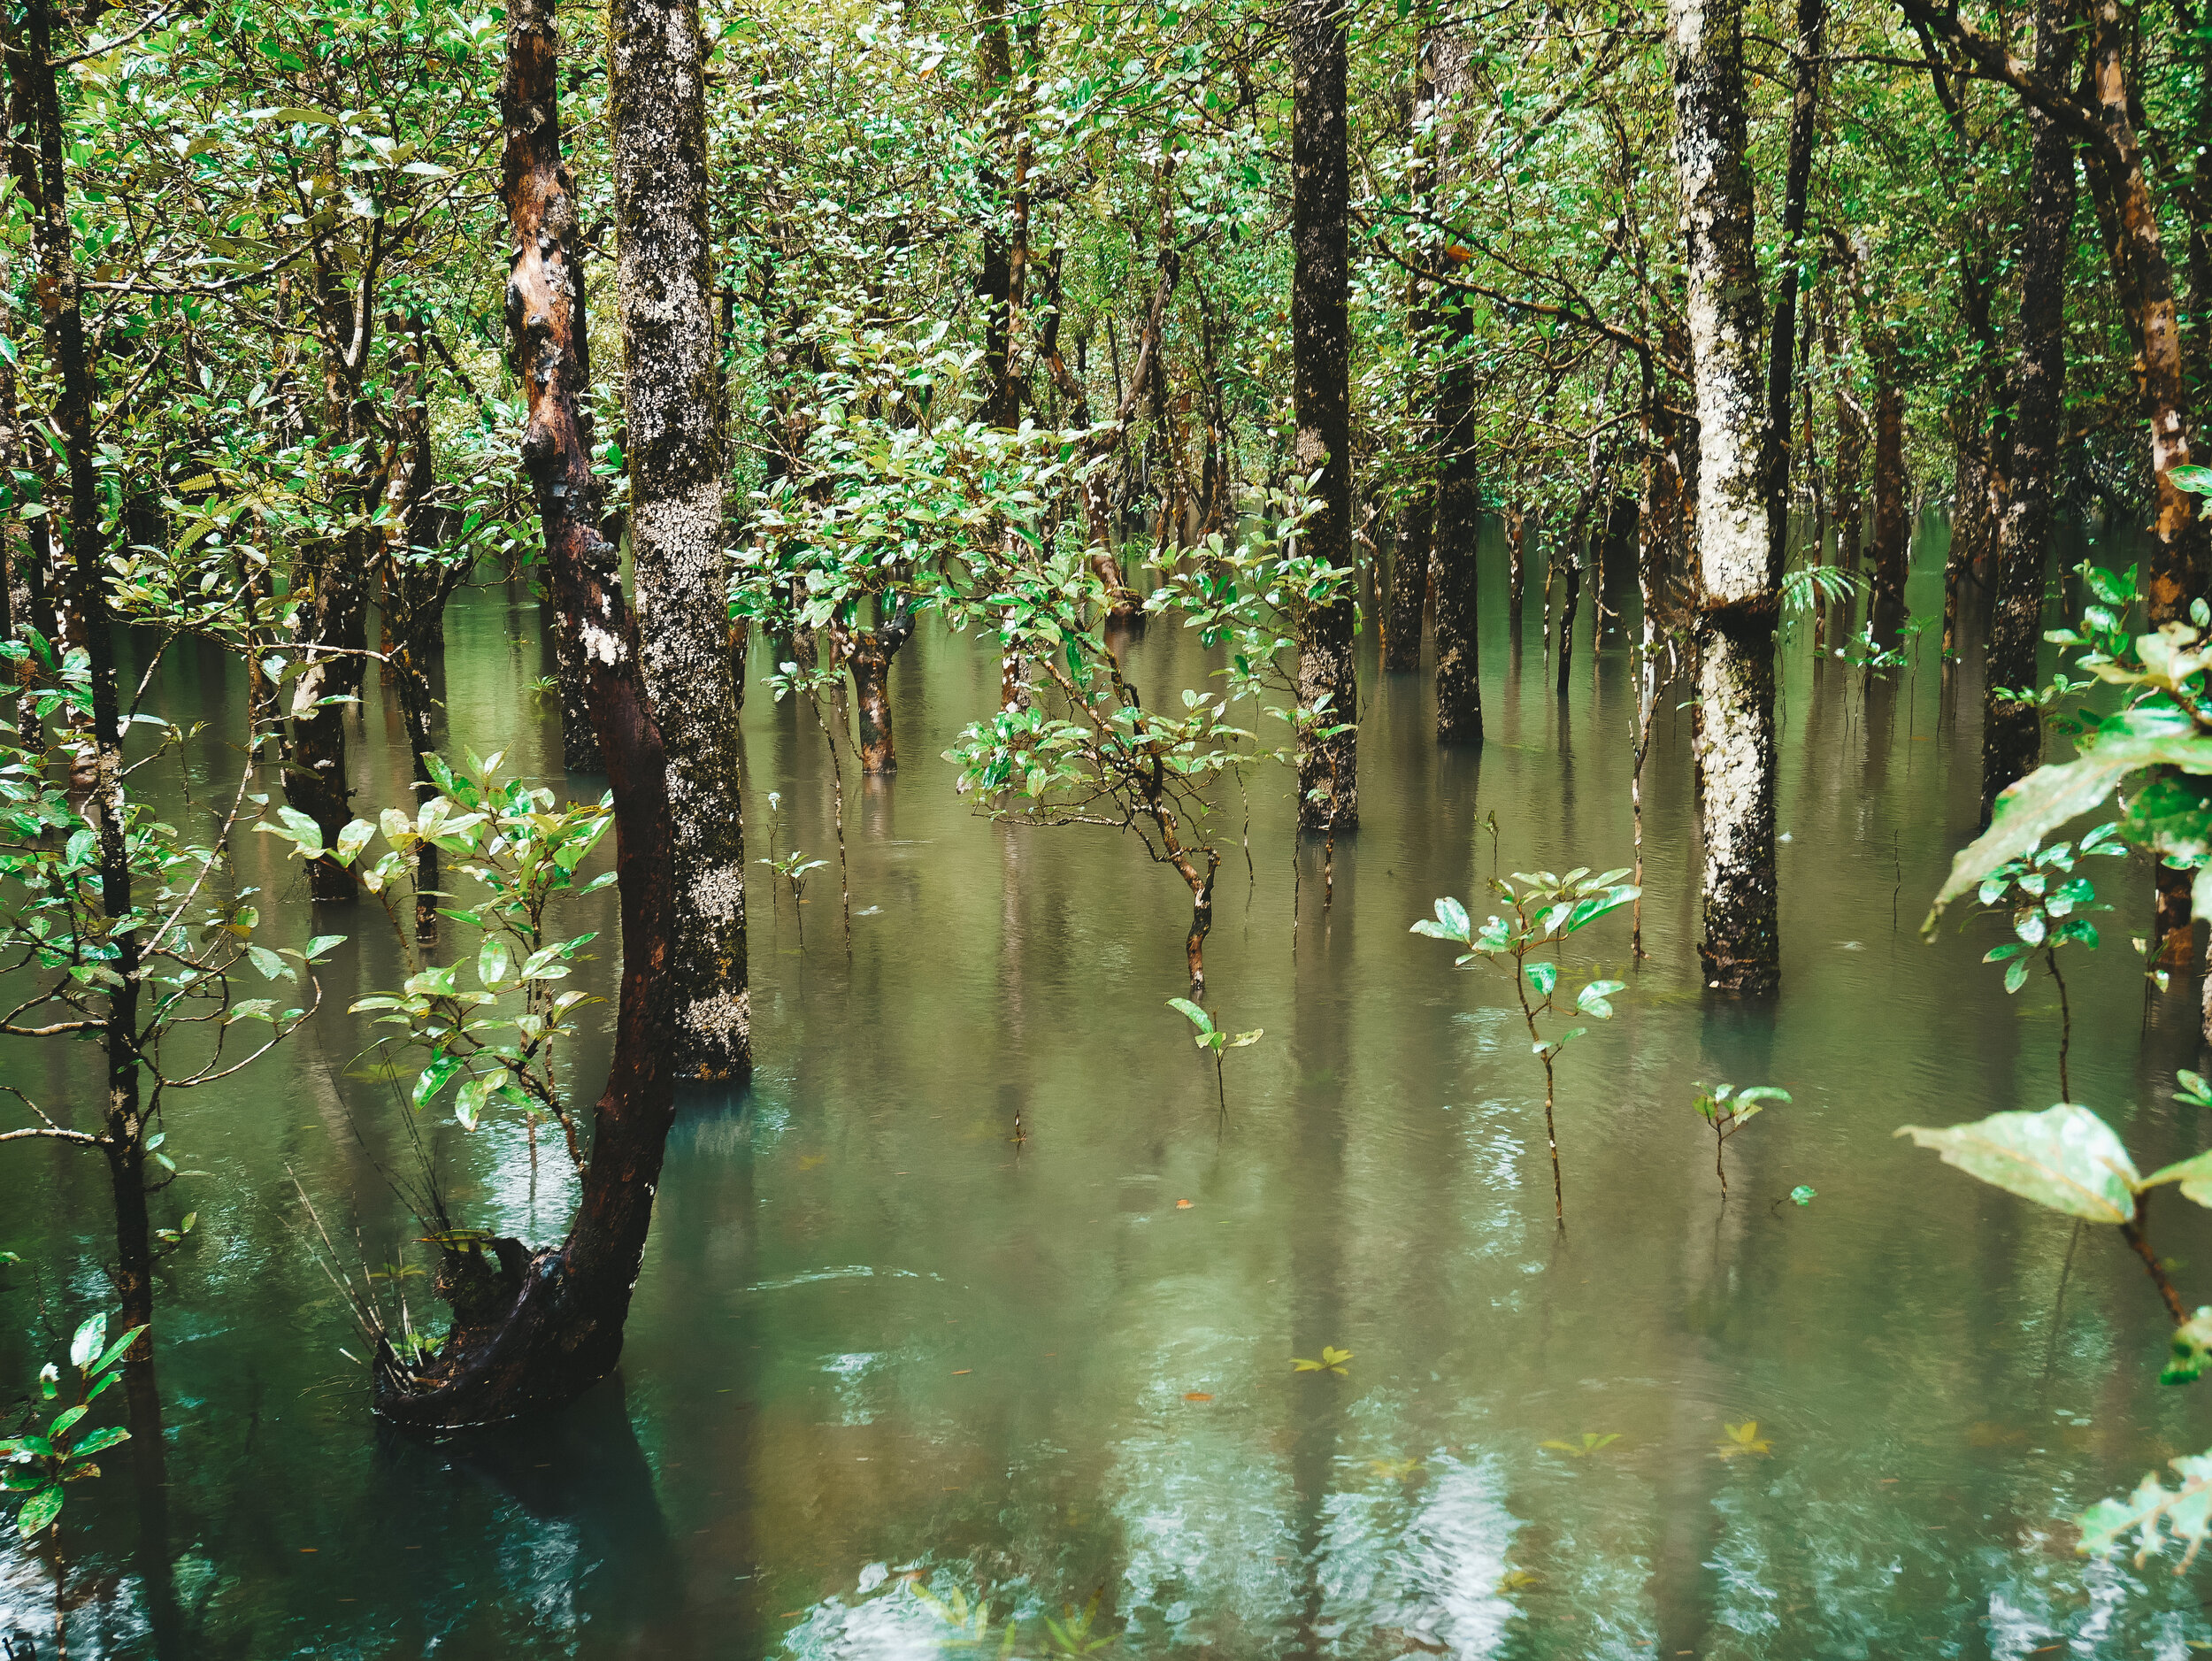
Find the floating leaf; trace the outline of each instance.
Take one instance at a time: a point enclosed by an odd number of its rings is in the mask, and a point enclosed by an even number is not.
[[[2085,1107],[2062,1103],[2039,1113],[2002,1112],[1980,1120],[1941,1129],[1907,1126],[1896,1132],[1939,1152],[1945,1161],[1981,1180],[2065,1214],[2102,1223],[2120,1224],[2134,1218],[2139,1179],[2127,1150],[2103,1120]]]
[[[1791,1189],[1788,1197],[1798,1205],[1802,1206],[1809,1204],[1816,1195],[1816,1190],[1808,1185],[1797,1185]]]
[[[1574,1457],[1580,1458],[1601,1450],[1619,1438],[1619,1433],[1602,1434],[1584,1432],[1578,1444],[1557,1439],[1547,1440],[1540,1443],[1540,1447],[1566,1453]]]
[[[1346,1372],[1343,1364],[1353,1358],[1353,1352],[1338,1349],[1333,1346],[1324,1346],[1320,1360],[1293,1357],[1292,1364],[1294,1370],[1302,1373],[1328,1371],[1342,1375]]]

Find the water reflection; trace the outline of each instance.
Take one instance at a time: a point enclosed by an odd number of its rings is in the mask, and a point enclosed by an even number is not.
[[[1322,908],[1317,849],[1294,857],[1287,791],[1254,794],[1249,874],[1232,835],[1209,947],[1210,1003],[1263,1041],[1229,1057],[1228,1108],[1173,1011],[1187,907],[1130,842],[1106,830],[1009,831],[973,819],[933,758],[997,688],[995,655],[926,627],[894,672],[903,771],[848,804],[855,928],[845,950],[832,870],[810,887],[803,941],[788,895],[752,896],[757,1082],[748,1096],[689,1099],[678,1119],[619,1380],[550,1424],[460,1444],[380,1436],[342,1313],[306,1252],[288,1166],[371,1264],[420,1233],[388,1180],[413,1169],[390,1087],[359,1059],[371,1031],[339,1014],[235,1091],[173,1110],[201,1225],[160,1276],[161,1481],[142,1489],[129,1448],[71,1499],[78,1656],[920,1656],[1056,1653],[1110,1634],[1128,1655],[1772,1657],[2155,1654],[2210,1637],[2193,1576],[2083,1564],[2065,1518],[2212,1435],[2205,1396],[2151,1383],[2161,1320],[2124,1251],[1934,1165],[1887,1133],[2055,1099],[2055,1007],[2040,987],[2005,998],[1969,931],[1918,944],[1917,917],[1977,811],[1978,657],[1875,683],[1793,635],[1779,714],[1785,990],[1771,1006],[1709,1003],[1696,981],[1695,814],[1680,688],[1663,692],[1646,785],[1647,962],[1628,962],[1625,928],[1593,930],[1593,966],[1632,986],[1561,1068],[1559,1122],[1570,1232],[1552,1228],[1540,1086],[1506,984],[1405,934],[1439,894],[1474,900],[1493,868],[1626,863],[1632,684],[1620,650],[1579,643],[1563,704],[1529,614],[1517,675],[1499,581],[1486,616],[1487,748],[1439,752],[1421,681],[1369,670],[1361,832],[1338,846],[1333,904]],[[2190,990],[2146,998],[2121,942],[2141,927],[2145,873],[2114,865],[2108,942],[2076,987],[2076,1088],[2155,1164],[2212,1141],[2167,1081],[2197,1059]],[[522,692],[535,608],[495,588],[458,602],[444,673],[452,737],[551,773],[558,735]],[[100,1301],[105,1176],[59,1154],[9,1150],[5,1246],[46,1265],[58,1321]],[[541,1237],[560,1227],[567,1175],[512,1131],[427,1127],[459,1220]],[[758,696],[744,709],[749,811],[782,796],[781,848],[835,845],[820,733]],[[1724,1203],[1689,1085],[1778,1083],[1793,1096],[1732,1142]],[[352,935],[330,1004],[388,986],[399,958],[367,909],[311,924]],[[171,703],[234,719],[241,693],[219,659],[182,654],[157,671]],[[19,1274],[0,1282],[0,1381],[31,1376],[37,1293]],[[1153,629],[1128,650],[1148,698],[1203,678],[1187,634]],[[373,708],[357,750],[361,801],[398,800],[407,773],[398,732]],[[46,1632],[48,1581],[14,1550],[0,1556],[0,1629]],[[2184,1280],[2212,1288],[2212,1231],[2177,1206],[2160,1219]],[[309,933],[296,872],[246,837],[244,871]],[[1924,540],[1913,601],[1932,604],[1941,535]],[[1327,1343],[1353,1352],[1342,1376],[1290,1371]],[[80,1059],[58,1045],[36,1061],[64,1095]],[[1768,1450],[1723,1455],[1728,1426],[1755,1420]]]

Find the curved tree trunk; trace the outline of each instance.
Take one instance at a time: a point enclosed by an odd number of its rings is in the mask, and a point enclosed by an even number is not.
[[[596,1106],[578,1210],[563,1244],[533,1252],[510,1238],[448,1259],[441,1283],[456,1290],[454,1327],[441,1355],[419,1371],[380,1349],[376,1410],[393,1421],[444,1430],[483,1424],[564,1403],[613,1369],[649,1224],[673,1102],[670,1061],[674,919],[668,765],[645,688],[630,618],[618,588],[606,582],[588,438],[579,411],[589,381],[575,204],[560,157],[554,0],[513,0],[509,14],[504,188],[516,242],[505,300],[511,352],[529,406],[521,451],[538,497],[553,596],[579,641],[614,801],[623,965],[609,1082]]]
[[[1320,471],[1317,508],[1301,533],[1302,551],[1339,568],[1353,565],[1349,396],[1348,243],[1348,168],[1347,147],[1347,16],[1333,0],[1294,0],[1289,28],[1295,89],[1293,121],[1293,271],[1291,306],[1296,428],[1293,451],[1301,473]],[[1305,828],[1350,829],[1357,825],[1356,674],[1352,646],[1356,605],[1348,592],[1334,604],[1309,609],[1302,623],[1298,667],[1300,702],[1310,709],[1327,699],[1320,724],[1344,731],[1302,744],[1299,766],[1300,825]]]
[[[735,686],[728,647],[727,573],[722,550],[722,434],[706,218],[707,161],[703,45],[697,0],[619,0],[610,13],[618,297],[625,345],[625,403],[632,496],[630,530],[646,685],[668,750],[679,947],[672,962],[677,1076],[713,1081],[742,1079],[751,1069]]]
[[[1678,158],[1687,246],[1688,317],[1699,427],[1697,528],[1701,575],[1699,627],[1701,807],[1704,843],[1701,956],[1709,986],[1732,990],[1766,991],[1779,979],[1775,858],[1774,633],[1776,612],[1762,437],[1766,425],[1759,352],[1761,328],[1742,73],[1741,0],[1669,0]]]
[[[2073,147],[2061,124],[2047,113],[2030,108],[2031,158],[2026,214],[2019,252],[2022,288],[2011,455],[1996,533],[1995,599],[1985,669],[1981,813],[1986,822],[2001,791],[2037,767],[2041,755],[2041,715],[2036,704],[2001,696],[2004,689],[2032,690],[2037,681],[2044,573],[2047,561],[2064,420],[2066,270],[2076,204]],[[2037,72],[2062,84],[2070,75],[2073,50],[2066,0],[2043,0],[2037,18]]]

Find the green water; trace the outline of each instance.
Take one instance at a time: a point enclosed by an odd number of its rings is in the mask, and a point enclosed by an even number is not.
[[[1263,1040],[1227,1057],[1227,1112],[1176,1013],[1186,893],[1131,840],[1103,829],[1004,830],[971,815],[937,754],[995,691],[995,653],[925,627],[894,672],[902,773],[850,793],[852,948],[841,942],[833,865],[809,887],[803,942],[789,901],[752,891],[756,1085],[684,1105],[618,1379],[549,1424],[435,1445],[374,1425],[355,1334],[309,1248],[293,1172],[347,1253],[378,1262],[420,1232],[392,1191],[417,1175],[392,1090],[357,1057],[371,1030],[337,1011],[396,974],[373,910],[313,917],[275,838],[247,837],[241,859],[297,927],[349,933],[317,1030],[232,1086],[172,1107],[169,1145],[198,1176],[157,1202],[200,1223],[159,1277],[167,1513],[152,1534],[127,1446],[71,1500],[70,1653],[115,1657],[908,1657],[943,1653],[960,1635],[929,1601],[988,1600],[988,1653],[1049,1654],[1066,1605],[1125,1655],[1801,1657],[2185,1655],[2212,1575],[2077,1557],[2071,1513],[2212,1438],[2212,1396],[2154,1385],[2162,1313],[2117,1242],[1974,1185],[1890,1132],[2055,1101],[2056,1002],[2041,981],[2011,999],[1978,960],[1994,925],[1920,944],[1915,926],[1975,813],[1978,659],[1877,686],[1791,643],[1780,739],[1785,991],[1770,1006],[1713,1002],[1699,990],[1688,715],[1668,693],[1646,783],[1647,960],[1630,963],[1624,919],[1594,927],[1575,958],[1631,986],[1561,1067],[1567,1230],[1555,1231],[1536,1068],[1502,980],[1406,931],[1442,893],[1478,902],[1496,814],[1503,869],[1628,864],[1632,685],[1625,654],[1581,644],[1563,706],[1534,635],[1516,665],[1497,592],[1483,642],[1490,745],[1478,757],[1436,750],[1423,680],[1363,673],[1362,829],[1339,847],[1329,911],[1312,847],[1294,893],[1287,784],[1265,781],[1222,873],[1208,1001]],[[2152,1165],[2203,1147],[2212,1129],[2168,1092],[2198,1052],[2190,992],[2148,997],[2131,955],[2148,876],[2115,860],[2093,872],[2118,909],[2073,977],[2075,1088]],[[101,1303],[105,1170],[73,1150],[7,1146],[0,1241],[27,1260],[0,1279],[0,1379],[12,1394],[54,1349],[38,1336]],[[546,772],[557,732],[524,688],[541,669],[535,605],[495,586],[456,603],[445,686],[452,738]],[[822,737],[756,687],[743,713],[752,853],[779,791],[785,846],[834,857]],[[462,1220],[543,1239],[565,1220],[557,1164],[534,1176],[518,1128],[432,1136]],[[1733,1141],[1725,1204],[1690,1085],[1724,1079],[1794,1094]],[[51,1641],[48,1566],[0,1548],[0,1627]],[[187,650],[161,667],[159,699],[236,724],[243,688]],[[2171,1204],[2154,1221],[2185,1297],[2212,1299],[2212,1230]],[[360,802],[400,799],[406,760],[396,718],[369,701]],[[1155,703],[1200,672],[1187,635],[1156,629],[1133,665]],[[35,1083],[84,1101],[87,1057],[51,1046]],[[1341,1374],[1292,1370],[1328,1344],[1353,1352]],[[1940,538],[1926,539],[1914,600],[1929,604]],[[230,764],[211,744],[191,761],[203,787]],[[1732,1423],[1765,1446],[1723,1457]]]

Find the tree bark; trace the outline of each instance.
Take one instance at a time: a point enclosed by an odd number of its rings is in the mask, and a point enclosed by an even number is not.
[[[1417,671],[1420,664],[1422,629],[1429,578],[1434,514],[1433,499],[1429,490],[1420,489],[1404,506],[1393,554],[1384,641],[1384,668],[1395,672]]]
[[[741,1080],[750,1072],[750,1051],[735,690],[727,640],[727,573],[722,550],[722,438],[706,216],[707,165],[703,45],[697,0],[618,0],[610,15],[618,304],[625,345],[625,403],[632,497],[630,530],[646,685],[667,748],[679,944],[672,965],[677,1076],[704,1080]]]
[[[1446,342],[1437,376],[1437,512],[1432,554],[1436,658],[1437,740],[1440,744],[1480,748],[1484,738],[1479,673],[1478,565],[1481,504],[1479,475],[1475,449],[1476,406],[1471,356],[1475,339],[1471,299],[1455,295],[1443,307]],[[1438,127],[1440,156],[1459,159],[1461,123],[1470,119],[1464,105],[1474,85],[1466,42],[1441,35],[1435,42],[1433,69],[1439,104]]]
[[[1796,78],[1788,142],[1780,258],[1772,325],[1769,336],[1767,427],[1763,440],[1765,472],[1770,586],[1778,587],[1787,563],[1791,476],[1791,419],[1801,258],[1813,154],[1818,134],[1819,81],[1824,49],[1826,0],[1797,0]]]
[[[864,628],[832,619],[828,627],[833,653],[848,670],[853,683],[859,750],[864,774],[885,775],[896,771],[897,765],[888,694],[888,676],[893,658],[914,631],[914,614],[902,608],[875,628]]]
[[[1875,642],[1886,649],[1901,642],[1906,613],[1905,589],[1908,576],[1910,525],[1904,460],[1904,404],[1901,376],[1901,356],[1891,331],[1870,315],[1865,330],[1874,363],[1875,382],[1872,529],[1872,627]]]
[[[573,1398],[613,1369],[641,1257],[673,1107],[672,1054],[675,916],[669,766],[644,684],[632,622],[619,589],[607,580],[587,432],[580,413],[588,377],[573,189],[560,159],[554,0],[512,0],[503,107],[506,130],[504,190],[516,243],[505,298],[511,348],[529,407],[521,452],[538,498],[553,595],[579,641],[614,802],[623,969],[607,1088],[596,1104],[578,1211],[563,1245],[531,1252],[511,1238],[491,1242],[487,1251],[449,1254],[442,1282],[464,1289],[445,1348],[428,1366],[416,1371],[383,1346],[377,1365],[377,1411],[393,1421],[437,1429],[459,1429],[551,1408]]]
[[[2055,509],[2055,486],[2064,432],[2066,274],[2076,204],[2073,150],[2067,135],[2055,118],[2032,106],[2028,112],[2031,144],[2028,201],[2018,255],[2022,277],[2010,460],[2001,484],[2003,507],[1997,527],[1993,613],[1985,668],[1981,814],[1986,823],[2000,791],[2035,769],[2041,756],[2041,716],[2037,705],[2002,696],[2004,689],[2032,692],[2037,681],[2044,579]],[[2067,0],[2040,0],[2034,55],[2038,72],[2056,83],[2069,80],[2074,52]]]
[[[1670,0],[1668,16],[1673,71],[1677,158],[1686,235],[1687,313],[1699,426],[1697,524],[1699,556],[1700,801],[1704,844],[1701,956],[1709,986],[1729,990],[1770,991],[1779,979],[1775,850],[1774,631],[1777,612],[1762,440],[1765,429],[1751,177],[1747,160],[1740,0]]]
[[[1300,534],[1302,551],[1338,568],[1352,565],[1352,496],[1349,414],[1348,196],[1346,88],[1348,20],[1337,0],[1293,0],[1289,28],[1294,75],[1291,319],[1296,427],[1292,452],[1302,474],[1321,473],[1316,490],[1317,505]],[[1309,710],[1327,700],[1318,724],[1345,730],[1302,746],[1299,769],[1300,822],[1302,828],[1350,829],[1358,824],[1356,665],[1353,652],[1355,606],[1348,592],[1333,604],[1310,607],[1302,621],[1298,670],[1300,700]]]

